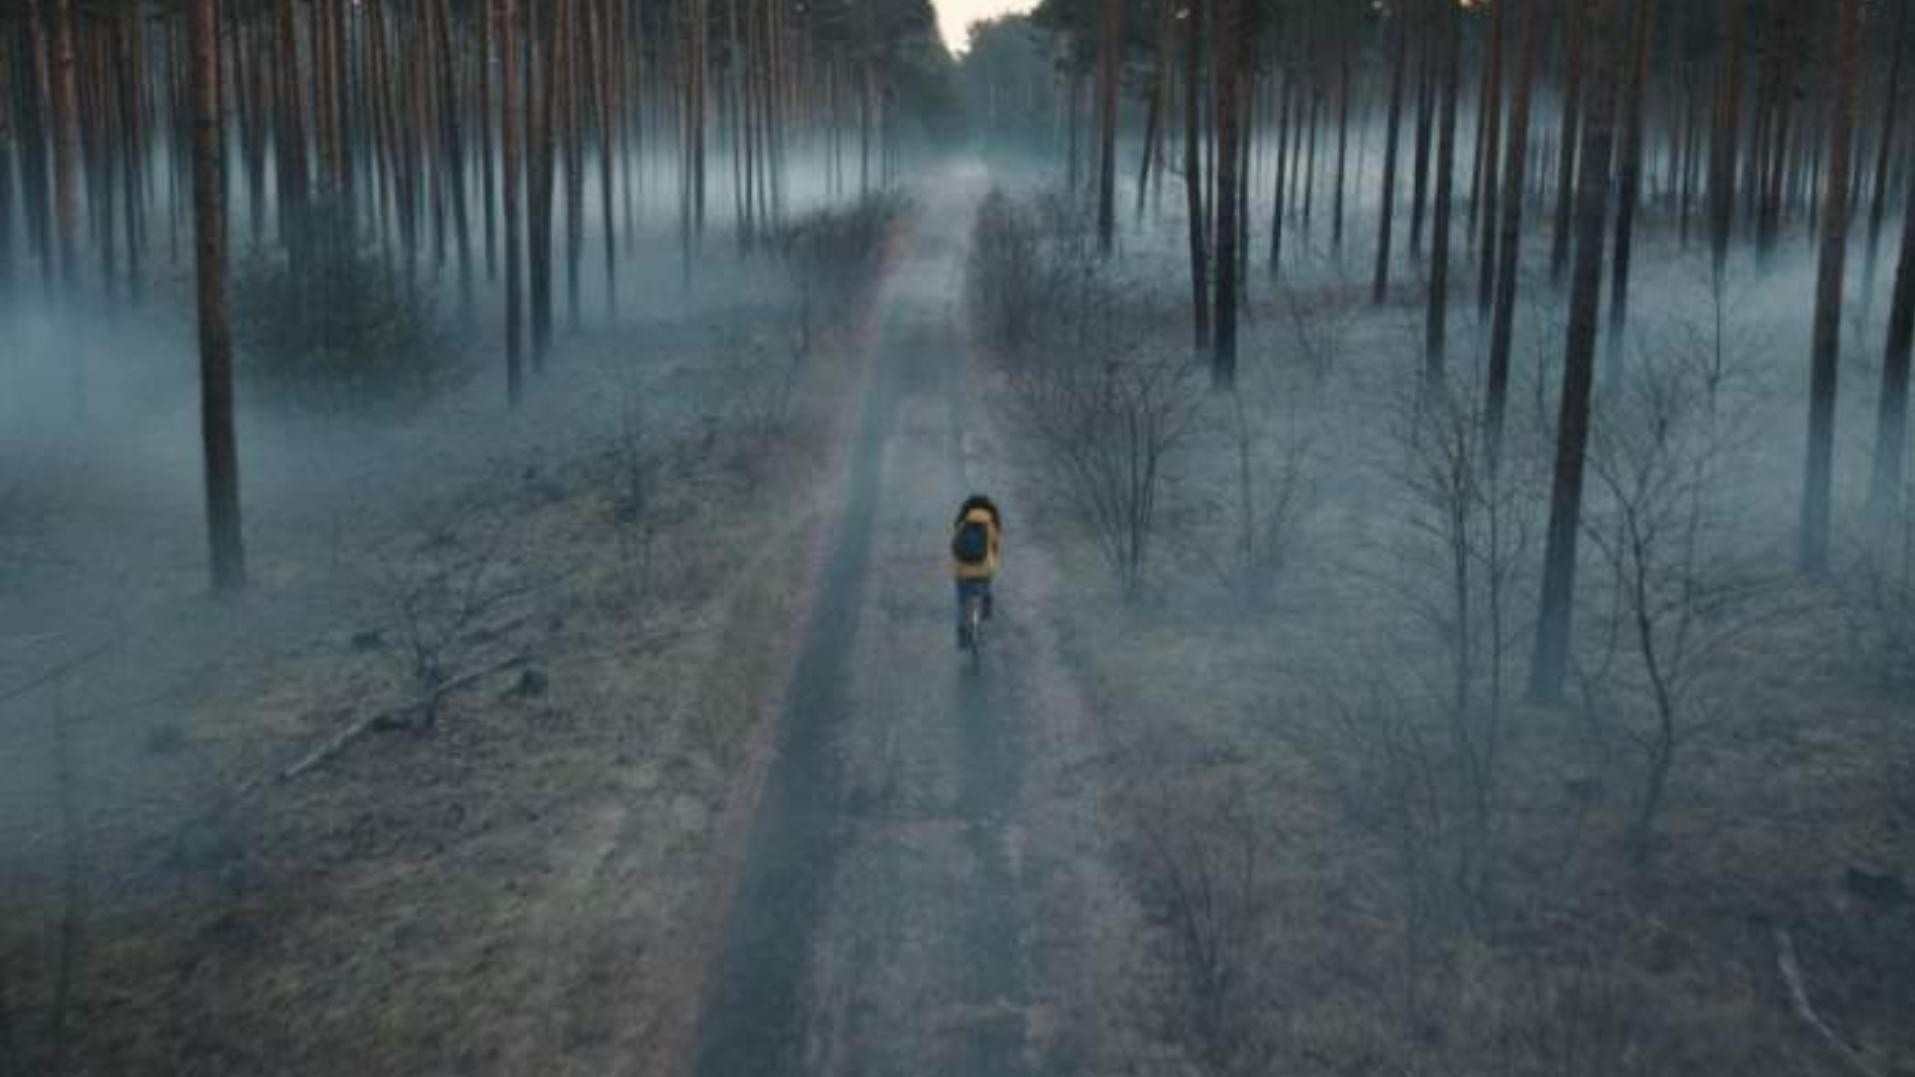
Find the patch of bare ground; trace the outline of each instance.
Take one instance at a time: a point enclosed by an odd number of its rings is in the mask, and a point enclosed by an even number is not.
[[[324,560],[262,560],[256,596],[195,626],[193,612],[166,604],[124,613],[123,651],[170,632],[194,637],[200,660],[188,685],[111,713],[73,707],[100,753],[81,762],[81,784],[36,780],[15,785],[8,817],[27,827],[0,898],[8,926],[0,930],[0,1054],[35,1073],[670,1073],[681,1065],[764,755],[764,727],[788,672],[812,568],[836,499],[845,424],[870,359],[862,325],[818,336],[799,367],[782,360],[784,323],[765,323],[760,343],[735,319],[727,362],[755,384],[703,419],[649,418],[528,464],[507,455],[407,509],[368,520]],[[288,632],[273,609],[324,592],[331,628]],[[59,699],[41,695],[19,721],[59,729]],[[48,807],[72,787],[79,825],[60,828]],[[54,759],[55,737],[19,741]],[[776,369],[747,370],[761,347]],[[347,600],[331,594],[347,576],[358,582]],[[575,344],[562,358],[618,342]]]

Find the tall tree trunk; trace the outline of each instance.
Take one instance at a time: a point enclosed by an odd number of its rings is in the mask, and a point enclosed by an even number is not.
[[[1889,48],[1891,52],[1890,68],[1883,99],[1880,135],[1873,172],[1873,183],[1862,295],[1863,320],[1866,324],[1874,294],[1880,239],[1887,208],[1891,158],[1900,132],[1899,109],[1911,4],[1895,4],[1896,18]]]
[[[192,0],[189,10],[192,61],[193,159],[202,431],[212,587],[219,593],[235,592],[245,587],[246,573],[240,518],[237,451],[233,413],[232,349],[226,302],[226,250],[221,201],[223,160],[219,36],[216,0]]]
[[[1240,121],[1238,116],[1240,92],[1239,58],[1241,46],[1243,0],[1219,0],[1215,40],[1215,64],[1217,149],[1214,194],[1217,264],[1215,339],[1212,366],[1212,385],[1220,390],[1232,387],[1235,381],[1237,342],[1237,304],[1239,296],[1239,194],[1238,185]]]
[[[53,150],[55,207],[61,280],[70,291],[79,283],[79,256],[77,252],[79,159],[80,145],[77,82],[77,62],[74,42],[72,0],[54,0],[51,85],[53,112],[52,146]]]
[[[619,146],[620,125],[616,117],[615,27],[609,0],[593,0],[588,10],[588,25],[596,24],[597,30],[588,36],[588,48],[596,44],[595,66],[598,77],[598,123],[601,191],[600,204],[607,311],[615,319],[618,307],[616,256],[618,230],[615,215],[615,165],[621,158]]]
[[[744,118],[746,99],[743,89],[747,61],[744,57],[739,13],[740,0],[726,0],[724,13],[726,37],[726,77],[720,84],[720,127],[729,129],[733,200],[738,242],[741,253],[748,253],[752,244],[752,203],[748,189],[747,170],[750,157]]]
[[[1606,353],[1609,383],[1620,389],[1626,361],[1626,340],[1634,223],[1639,200],[1644,132],[1644,95],[1656,10],[1654,0],[1633,0],[1632,39],[1625,87],[1624,127],[1617,177],[1618,187],[1612,289]]]
[[[478,65],[477,104],[480,138],[481,214],[483,225],[487,280],[495,283],[498,275],[497,182],[493,138],[493,44],[496,0],[480,0],[480,4],[474,11],[472,17],[477,36]]]
[[[277,199],[280,211],[280,234],[292,258],[298,259],[303,251],[309,196],[309,172],[303,104],[305,83],[300,74],[297,21],[294,0],[277,0],[275,11],[278,36],[279,110],[279,129],[275,138],[275,150],[279,165],[277,176]]]
[[[340,173],[338,94],[332,80],[337,70],[332,57],[334,41],[331,31],[330,6],[338,0],[310,0],[309,29],[311,72],[315,95],[314,118],[320,158],[319,167],[324,192],[334,200],[341,194]]]
[[[1145,140],[1140,160],[1135,212],[1139,222],[1143,219],[1147,194],[1154,166],[1161,173],[1164,132],[1169,123],[1168,112],[1170,102],[1176,5],[1170,0],[1158,0],[1158,32],[1150,98],[1148,103]]]
[[[10,102],[0,101],[0,297],[10,297],[13,284],[15,248],[13,224],[15,211],[15,199],[13,183],[16,151],[14,126]],[[18,83],[13,70],[13,58],[8,51],[12,43],[0,37],[0,91],[10,95],[16,92]],[[5,1041],[0,1041],[0,1047],[6,1047]]]
[[[505,265],[507,386],[509,403],[516,408],[522,396],[523,367],[522,350],[523,335],[521,178],[523,171],[520,147],[519,65],[521,51],[517,0],[495,0],[500,67],[501,160]]]
[[[1320,170],[1319,163],[1318,139],[1324,93],[1320,81],[1321,70],[1318,65],[1317,78],[1308,84],[1308,118],[1304,127],[1306,143],[1303,161],[1303,196],[1301,225],[1307,241],[1312,232],[1315,181]]]
[[[1794,44],[1786,11],[1778,9],[1772,22],[1769,46],[1772,84],[1770,114],[1772,125],[1767,185],[1760,198],[1757,220],[1757,252],[1765,267],[1776,243],[1790,188],[1790,169],[1798,164],[1797,147],[1792,144],[1793,126],[1793,105],[1797,90],[1795,64],[1802,59],[1797,56],[1782,56],[1786,44]]]
[[[463,149],[462,109],[458,89],[450,0],[433,0],[436,6],[434,22],[438,36],[438,74],[441,102],[443,165],[453,213],[453,226],[459,261],[459,280],[462,307],[469,312],[473,303],[473,273],[470,230],[465,187],[465,169]]]
[[[1908,174],[1908,201],[1904,209],[1902,242],[1890,313],[1877,422],[1870,491],[1871,513],[1878,525],[1900,522],[1904,509],[1904,473],[1911,353],[1915,348],[1915,168],[1909,168]]]
[[[1530,695],[1540,701],[1560,700],[1568,668],[1578,541],[1597,334],[1616,101],[1612,92],[1590,94],[1578,178],[1576,242],[1565,359],[1539,617],[1529,685]],[[1588,37],[1595,54],[1590,75],[1594,87],[1611,87],[1618,64],[1616,8],[1623,0],[1592,0],[1587,11]]]
[[[1124,33],[1124,0],[1103,0],[1098,65],[1099,137],[1097,233],[1100,253],[1108,257],[1113,245],[1115,215],[1114,198],[1118,94],[1121,73]]]
[[[51,110],[48,83],[48,51],[41,0],[29,0],[27,11],[28,21],[21,47],[17,80],[19,96],[17,116],[21,127],[22,146],[21,157],[22,198],[26,215],[28,252],[39,261],[43,281],[50,295],[58,272],[51,223],[52,212],[48,178],[49,143],[52,137],[46,126]]]
[[[558,35],[554,64],[554,75],[558,81],[557,94],[551,104],[553,115],[563,133],[565,162],[567,290],[569,327],[576,332],[582,321],[581,293],[583,248],[584,180],[583,134],[585,119],[581,87],[589,85],[590,75],[581,45],[578,8],[582,0],[556,0],[558,7]]]
[[[1698,115],[1700,111],[1696,98],[1693,64],[1689,64],[1684,75],[1684,105],[1678,173],[1677,214],[1680,247],[1685,253],[1689,248],[1695,183],[1697,148],[1700,143]]]
[[[1442,54],[1442,97],[1435,198],[1433,210],[1430,285],[1427,308],[1424,378],[1427,387],[1440,386],[1445,378],[1452,210],[1459,87],[1460,13],[1456,5],[1444,2],[1440,31]]]
[[[1711,250],[1714,279],[1719,291],[1726,264],[1728,249],[1733,229],[1736,186],[1737,143],[1740,127],[1742,22],[1747,0],[1722,0],[1721,32],[1717,48],[1717,77],[1714,128],[1711,144],[1710,189]]]
[[[329,80],[335,97],[334,110],[335,167],[336,187],[342,198],[349,222],[354,204],[354,160],[352,140],[351,85],[346,0],[329,0],[329,17],[327,29],[331,39],[330,55],[335,70]]]
[[[1207,247],[1200,148],[1203,140],[1200,103],[1203,95],[1202,70],[1204,0],[1189,0],[1189,16],[1184,21],[1184,171],[1193,308],[1193,326],[1196,350],[1200,354],[1209,351],[1211,343],[1208,274],[1209,253]]]
[[[116,62],[119,77],[120,105],[124,125],[120,150],[124,158],[123,183],[124,226],[128,260],[127,275],[132,301],[139,304],[143,293],[144,204],[140,185],[144,170],[145,148],[143,105],[141,91],[143,87],[145,46],[141,10],[130,7],[115,24]],[[254,200],[251,211],[257,216],[259,204]]]
[[[690,175],[691,247],[695,250],[701,245],[705,230],[707,203],[707,126],[708,120],[707,83],[709,72],[709,21],[705,0],[690,0],[690,47],[686,62],[690,89],[685,118]],[[876,84],[867,64],[869,98],[875,108]]]
[[[1486,450],[1492,476],[1497,472],[1500,463],[1513,337],[1513,324],[1519,278],[1530,121],[1536,69],[1548,22],[1547,7],[1532,3],[1524,15],[1524,28],[1511,112],[1501,213],[1496,286],[1486,404]]]
[[[1344,234],[1346,170],[1352,100],[1352,53],[1356,48],[1356,29],[1347,18],[1339,21],[1340,34],[1338,79],[1339,83],[1338,124],[1333,211],[1332,250],[1341,251]]]
[[[533,370],[541,371],[550,345],[553,272],[552,260],[555,183],[554,133],[558,71],[554,59],[556,40],[556,0],[525,0],[528,6],[527,35],[526,109],[530,206],[528,212],[530,287],[530,325]]]
[[[1071,63],[1071,67],[1063,77],[1066,86],[1067,102],[1067,163],[1066,188],[1073,204],[1078,204],[1082,196],[1083,168],[1081,107],[1083,95],[1081,83],[1082,77],[1074,61],[1066,61]]]
[[[257,253],[265,244],[266,204],[266,104],[269,99],[265,69],[268,65],[257,42],[257,23],[253,19],[242,23],[234,15],[233,38],[235,77],[240,107],[240,130],[247,185],[247,214],[252,248]],[[128,21],[137,29],[142,21],[137,11],[130,11]],[[144,55],[143,45],[136,44],[133,51],[136,58]],[[143,147],[135,158],[144,163]]]
[[[1427,205],[1430,162],[1431,136],[1435,110],[1437,75],[1437,55],[1436,44],[1442,34],[1428,32],[1433,23],[1437,6],[1446,0],[1419,0],[1420,24],[1424,31],[1417,35],[1421,40],[1418,67],[1418,94],[1409,251],[1413,260],[1421,255],[1424,220]]]
[[[1372,294],[1373,302],[1380,305],[1386,301],[1388,291],[1399,152],[1399,135],[1403,98],[1403,87],[1410,35],[1406,12],[1399,10],[1394,18],[1395,30],[1382,183],[1379,234]]]
[[[1579,130],[1583,120],[1582,92],[1588,9],[1592,2],[1601,3],[1605,0],[1565,0],[1567,12],[1562,34],[1565,54],[1565,72],[1559,136],[1555,223],[1551,252],[1551,281],[1559,284],[1568,266],[1577,170],[1577,156],[1580,146]],[[1604,83],[1597,81],[1594,85],[1604,89]]]
[[[1848,227],[1849,176],[1853,163],[1853,137],[1861,52],[1860,0],[1840,0],[1840,51],[1832,113],[1826,202],[1814,324],[1806,475],[1802,506],[1800,566],[1805,573],[1820,574],[1828,568],[1835,407]]]
[[[1283,244],[1289,192],[1289,135],[1294,125],[1291,116],[1296,95],[1293,77],[1286,73],[1276,77],[1280,84],[1277,106],[1277,121],[1275,129],[1276,157],[1273,173],[1273,193],[1270,218],[1271,234],[1269,254],[1269,271],[1273,280],[1279,276],[1282,262]]]
[[[1489,61],[1484,82],[1484,100],[1482,106],[1484,136],[1478,145],[1477,168],[1481,176],[1476,195],[1481,207],[1481,241],[1478,289],[1478,317],[1490,312],[1495,284],[1496,232],[1498,225],[1498,156],[1501,140],[1505,22],[1505,5],[1498,3],[1493,8]],[[1472,201],[1472,225],[1476,223],[1478,201]]]

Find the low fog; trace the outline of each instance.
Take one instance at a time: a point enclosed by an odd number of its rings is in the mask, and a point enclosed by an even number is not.
[[[1907,1001],[1915,995],[1915,510],[1905,434],[1915,268],[1906,12],[1869,0],[1704,5],[1054,0],[973,26],[966,53],[947,54],[931,6],[582,0],[77,5],[0,2],[0,1073],[1215,1075],[1327,1072],[1897,1074],[1915,1064]],[[956,541],[979,494],[1000,513],[1001,556],[973,562]]]

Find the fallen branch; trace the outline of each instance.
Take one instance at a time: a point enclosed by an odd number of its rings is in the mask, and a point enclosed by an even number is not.
[[[1818,1016],[1811,1003],[1801,977],[1792,937],[1786,929],[1777,926],[1774,930],[1780,972],[1790,994],[1792,1008],[1797,1016],[1817,1034],[1848,1069],[1859,1077],[1882,1077],[1879,1073],[1865,1061],[1859,1053],[1849,1046]]]
[[[433,708],[446,697],[488,676],[524,662],[528,656],[519,654],[440,684],[429,693],[406,703],[375,712],[353,723],[320,744],[296,761],[276,771],[255,777],[237,789],[227,802],[228,808],[266,785],[289,782],[327,762],[370,730],[419,711]]]

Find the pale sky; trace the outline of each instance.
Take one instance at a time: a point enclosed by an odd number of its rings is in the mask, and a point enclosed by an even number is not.
[[[1035,4],[1035,0],[933,0],[938,16],[940,31],[948,47],[954,55],[960,53],[966,45],[966,29],[970,23],[1010,12],[1029,11]]]

